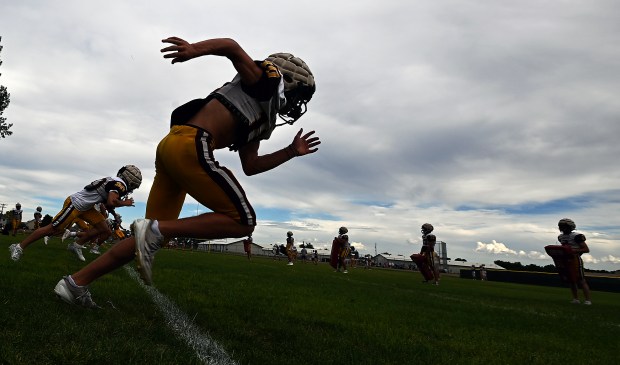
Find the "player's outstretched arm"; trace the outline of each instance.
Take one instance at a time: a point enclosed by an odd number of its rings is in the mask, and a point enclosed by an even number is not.
[[[260,78],[262,74],[262,70],[256,65],[252,59],[237,42],[229,38],[220,38],[210,39],[194,43],[190,43],[183,39],[178,37],[170,37],[162,40],[162,42],[172,44],[160,50],[164,54],[163,58],[172,58],[172,64],[179,62],[184,62],[197,57],[208,55],[213,55],[227,57],[241,76],[244,83],[250,85],[256,83]]]
[[[310,154],[319,150],[317,146],[321,143],[318,136],[313,136],[315,132],[313,131],[303,134],[303,129],[300,129],[289,146],[270,154],[259,156],[258,153],[260,142],[251,142],[243,146],[239,150],[239,154],[244,173],[249,176],[264,172],[274,168],[295,157]]]

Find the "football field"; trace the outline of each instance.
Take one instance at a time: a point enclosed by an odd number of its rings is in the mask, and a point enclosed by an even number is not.
[[[153,273],[154,287],[145,287],[135,275],[132,264],[100,279],[90,286],[93,298],[102,309],[90,310],[66,304],[55,297],[53,289],[59,278],[84,266],[54,237],[46,247],[41,240],[29,247],[19,262],[10,261],[8,246],[16,241],[9,236],[0,236],[0,364],[353,364],[617,364],[620,347],[620,293],[593,292],[593,306],[571,305],[569,289],[469,280],[444,275],[439,286],[423,284],[419,272],[355,268],[347,274],[336,273],[326,264],[297,263],[293,266],[270,258],[254,257],[251,263],[243,256],[176,250],[161,250],[156,256]],[[96,257],[85,251],[87,262]]]

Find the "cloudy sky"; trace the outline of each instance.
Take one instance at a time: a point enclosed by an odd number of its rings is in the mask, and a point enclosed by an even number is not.
[[[134,195],[137,207],[118,209],[126,222],[142,216],[152,179],[155,146],[167,132],[170,112],[179,104],[204,96],[234,76],[235,70],[225,58],[207,57],[172,65],[160,55],[161,39],[176,35],[192,42],[226,36],[237,40],[255,60],[276,52],[291,52],[305,60],[315,75],[318,89],[305,116],[293,126],[279,127],[259,151],[265,154],[288,145],[299,128],[316,131],[323,142],[318,153],[300,158],[262,175],[245,177],[237,155],[224,149],[217,152],[216,159],[236,172],[259,216],[254,241],[265,246],[284,242],[286,231],[293,230],[296,240],[328,245],[340,225],[348,226],[353,244],[364,253],[385,252],[406,257],[420,248],[420,225],[433,223],[438,240],[447,242],[448,257],[489,264],[498,259],[545,265],[552,262],[542,247],[556,242],[558,219],[570,216],[587,238],[592,253],[584,256],[587,268],[620,270],[620,100],[620,9],[616,1],[479,0],[475,1],[397,0],[340,2],[317,0],[304,5],[283,1],[96,1],[0,0],[1,82],[11,94],[11,102],[3,116],[13,125],[13,136],[0,140],[0,202],[12,207],[19,200],[29,218],[38,204],[50,215],[57,214],[65,197],[94,179],[113,174],[124,164],[136,164],[143,170],[144,184]],[[206,212],[193,199],[187,199],[182,216]]]

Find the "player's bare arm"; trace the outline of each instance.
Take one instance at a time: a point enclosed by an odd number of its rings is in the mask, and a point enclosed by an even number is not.
[[[301,156],[313,153],[319,150],[317,146],[321,143],[318,136],[314,136],[315,130],[302,135],[304,129],[300,129],[294,138],[292,143],[288,146],[276,152],[259,156],[258,151],[260,144],[258,141],[249,143],[239,149],[239,157],[245,174],[249,176],[261,173],[272,169],[297,156]]]
[[[133,206],[134,206],[134,200],[133,198],[121,199],[119,194],[118,193],[114,191],[110,191],[108,194],[108,199],[106,203],[108,206],[112,207]]]
[[[580,246],[578,250],[573,250],[580,253],[589,253],[590,251],[588,246],[585,241],[581,241],[583,242],[579,242],[579,246]]]
[[[194,43],[190,43],[178,37],[169,37],[161,41],[165,43],[171,43],[172,45],[161,49],[161,53],[166,53],[163,58],[172,58],[172,63],[184,62],[197,57],[208,55],[213,55],[227,57],[241,76],[243,83],[250,85],[256,83],[260,78],[262,74],[262,70],[256,65],[252,59],[241,47],[237,42],[229,38],[219,38],[206,40]]]

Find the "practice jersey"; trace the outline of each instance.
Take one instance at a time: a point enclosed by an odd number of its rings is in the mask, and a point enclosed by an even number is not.
[[[12,212],[12,219],[15,220],[20,221],[22,220],[23,210],[21,209],[13,209]]]
[[[229,148],[236,151],[242,146],[252,141],[268,140],[276,126],[277,113],[286,103],[284,92],[284,85],[281,73],[273,63],[266,61],[254,61],[264,71],[258,82],[249,86],[243,84],[238,73],[232,80],[213,92],[206,98],[193,100],[175,109],[171,116],[171,126],[185,124],[212,99],[216,99],[224,105],[235,117],[240,123],[240,133],[236,136],[235,141]]]
[[[34,214],[34,218],[36,222],[40,222],[42,218],[42,213],[41,213],[37,211],[35,211]]]
[[[422,252],[434,252],[434,247],[436,243],[436,242],[427,239],[428,234],[427,236],[426,234],[422,235]]]
[[[574,249],[578,249],[582,246],[580,244],[586,241],[586,237],[583,234],[573,231],[568,234],[561,233],[558,237],[558,241],[563,245],[568,245],[572,248]]]
[[[88,185],[82,190],[70,196],[71,202],[78,211],[86,211],[92,209],[97,204],[102,203],[107,201],[110,192],[116,192],[121,199],[127,195],[127,187],[123,180],[117,177],[107,177],[94,181]]]
[[[294,242],[294,238],[292,237],[287,237],[286,241],[287,243],[286,247],[287,249],[291,249],[293,246]]]

